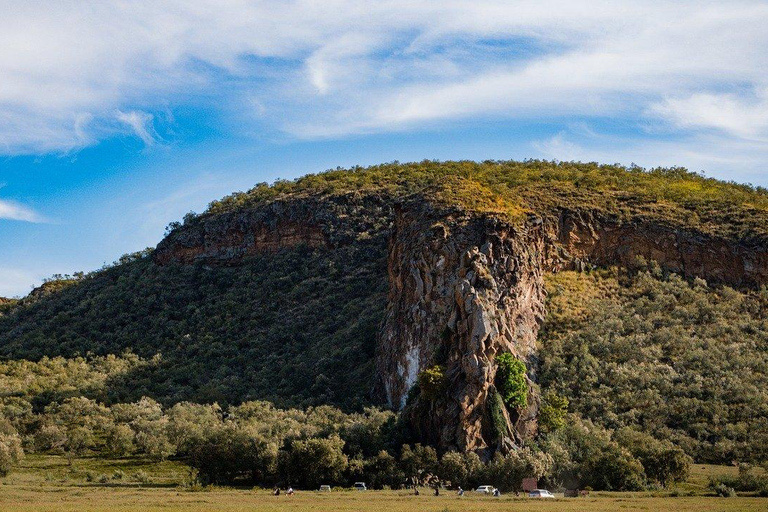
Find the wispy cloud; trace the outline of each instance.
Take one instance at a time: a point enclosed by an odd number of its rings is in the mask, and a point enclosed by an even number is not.
[[[635,126],[638,140],[648,131],[748,141],[767,157],[768,65],[768,4],[760,0],[711,1],[593,0],[496,1],[492,0],[389,0],[365,4],[352,0],[247,2],[232,0],[103,2],[74,0],[36,5],[0,0],[0,146],[0,154],[74,150],[130,128],[148,146],[158,141],[153,115],[175,101],[203,102],[225,111],[247,129],[250,122],[301,138],[344,137],[352,134],[414,129],[459,119],[621,119]]]
[[[142,140],[146,146],[151,146],[155,144],[157,135],[154,129],[153,124],[154,116],[146,112],[136,111],[123,112],[118,110],[115,115],[117,120],[125,124],[132,130],[134,134]]]
[[[46,219],[41,215],[32,209],[12,201],[4,200],[0,199],[0,219],[4,219],[29,222],[34,223],[39,223],[46,222]]]

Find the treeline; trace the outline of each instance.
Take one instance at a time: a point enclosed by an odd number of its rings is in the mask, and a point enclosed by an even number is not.
[[[85,455],[112,457],[143,456],[158,460],[174,457],[185,461],[195,470],[200,484],[257,485],[290,485],[300,488],[314,488],[322,484],[345,485],[362,480],[374,488],[444,484],[468,487],[489,483],[504,491],[519,490],[523,478],[536,477],[555,487],[633,490],[680,481],[687,475],[690,460],[680,449],[628,428],[613,434],[587,421],[571,417],[529,446],[505,455],[498,453],[489,461],[482,461],[477,453],[437,453],[432,447],[409,443],[409,433],[394,412],[369,408],[360,413],[346,413],[327,405],[304,410],[278,409],[268,402],[250,402],[224,409],[217,405],[179,403],[166,409],[150,398],[107,406],[86,397],[73,397],[47,405],[40,414],[5,403],[0,416],[0,470],[4,475],[27,452],[62,454],[71,462]]]

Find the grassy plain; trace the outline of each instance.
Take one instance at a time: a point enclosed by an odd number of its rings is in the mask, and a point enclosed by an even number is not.
[[[544,511],[629,511],[636,510],[659,511],[768,511],[768,499],[750,497],[720,498],[705,495],[709,476],[734,472],[735,468],[701,465],[693,466],[690,480],[676,490],[682,496],[671,496],[671,492],[651,493],[594,493],[588,497],[537,501],[509,495],[498,498],[476,495],[471,492],[460,498],[454,492],[446,491],[437,498],[426,490],[419,496],[414,496],[408,491],[369,491],[364,493],[342,490],[326,493],[299,491],[293,496],[274,496],[267,490],[220,488],[194,492],[179,486],[187,474],[186,466],[172,461],[156,463],[140,459],[113,460],[96,458],[77,459],[70,466],[64,457],[31,455],[10,476],[0,481],[0,510],[4,512],[27,511],[31,512],[98,511],[121,512],[189,510],[194,511],[293,511],[428,512],[487,512],[507,510]]]

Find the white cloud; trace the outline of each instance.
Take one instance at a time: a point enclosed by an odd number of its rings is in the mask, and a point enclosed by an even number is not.
[[[134,134],[142,140],[147,147],[155,144],[157,135],[154,129],[153,124],[154,116],[148,113],[139,111],[122,112],[118,110],[115,115],[116,119],[130,127]]]
[[[22,221],[36,223],[45,222],[45,218],[33,210],[27,207],[11,201],[0,199],[0,219],[4,219]]]
[[[743,97],[730,93],[721,94],[697,93],[681,98],[669,98],[651,107],[651,112],[658,115],[683,128],[707,128],[716,129],[748,139],[768,141],[768,88],[757,92],[754,98]]]
[[[352,0],[309,1],[184,0],[116,2],[87,1],[29,2],[0,1],[0,154],[39,153],[77,149],[130,127],[147,145],[157,140],[151,115],[177,101],[205,102],[222,108],[244,125],[258,115],[260,124],[301,137],[336,137],[359,133],[409,129],[462,118],[548,119],[557,118],[621,118],[650,129],[692,133],[715,130],[727,138],[765,142],[768,80],[768,5],[765,1],[619,1],[395,0],[362,3]]]
[[[706,171],[710,176],[763,186],[768,186],[765,173],[766,149],[763,143],[731,137],[724,138],[707,134],[672,140],[656,139],[636,139],[631,137],[597,133],[577,127],[548,138],[531,142],[532,157],[559,160],[594,161],[604,163],[637,164],[644,167],[667,166],[683,166],[693,171]]]

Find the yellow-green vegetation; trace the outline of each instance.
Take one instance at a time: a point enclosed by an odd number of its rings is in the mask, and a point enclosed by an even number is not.
[[[620,216],[633,212],[681,225],[732,236],[768,236],[768,189],[712,179],[677,167],[649,169],[591,163],[530,161],[466,161],[397,163],[333,170],[305,176],[294,181],[278,181],[271,185],[261,184],[246,192],[238,192],[210,204],[206,213],[212,214],[250,207],[280,198],[299,195],[330,195],[358,191],[376,191],[388,194],[395,198],[420,193],[440,202],[482,212],[507,215],[518,218],[527,212],[543,213],[554,207],[590,208]]]
[[[528,387],[525,377],[527,371],[526,364],[509,353],[503,353],[496,357],[497,370],[495,383],[498,391],[506,406],[511,409],[523,407],[527,406],[527,397]]]
[[[70,358],[56,357],[50,358],[45,356],[35,362],[27,360],[14,360],[0,361],[0,395],[3,405],[0,409],[16,404],[16,408],[31,409],[33,403],[42,404],[46,401],[52,401],[72,396],[88,395],[104,399],[104,392],[110,380],[118,379],[140,366],[147,363],[131,353],[126,353],[119,357],[114,355]]]
[[[359,512],[389,510],[397,512],[428,511],[471,511],[488,512],[511,510],[550,511],[594,511],[635,510],[658,511],[765,511],[766,499],[750,497],[720,498],[707,495],[706,482],[712,477],[737,474],[736,468],[717,466],[695,466],[690,479],[676,490],[659,493],[592,493],[587,497],[537,501],[508,494],[498,498],[468,492],[462,497],[445,490],[436,498],[429,489],[423,487],[420,497],[408,490],[359,492],[335,487],[331,493],[299,491],[293,496],[272,496],[270,490],[243,488],[214,487],[201,489],[187,487],[188,471],[185,466],[172,461],[160,462],[139,458],[122,459],[80,458],[74,460],[72,466],[63,456],[31,455],[26,458],[14,474],[0,481],[0,510],[7,512],[123,511],[129,512],[189,510],[200,511],[241,511],[250,510],[281,511],[342,511]]]
[[[608,269],[586,273],[564,272],[547,277],[548,314],[540,336],[541,388],[555,391],[569,400],[570,410],[611,430],[630,427],[649,433],[656,439],[673,441],[697,461],[765,461],[768,455],[768,290],[738,291],[728,287],[710,287],[700,279],[688,282],[675,275],[663,275],[657,266],[638,262],[638,267],[630,270]]]

